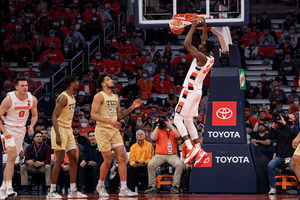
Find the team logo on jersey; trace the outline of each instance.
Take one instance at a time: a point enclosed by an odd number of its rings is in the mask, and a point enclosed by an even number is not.
[[[215,126],[236,126],[236,117],[237,105],[236,101],[213,101],[213,106],[212,111],[213,115],[212,120],[212,125]]]
[[[197,167],[212,167],[212,153],[211,152],[207,152],[207,157],[204,159],[202,164]]]

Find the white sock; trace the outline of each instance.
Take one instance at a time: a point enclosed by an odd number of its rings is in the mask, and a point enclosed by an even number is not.
[[[10,180],[9,179],[6,183],[7,189],[13,188],[12,187],[12,181]]]
[[[189,150],[191,150],[193,147],[191,143],[190,139],[187,139],[185,142],[186,145]]]
[[[76,187],[76,183],[70,183],[70,190],[73,191],[74,191]]]
[[[127,185],[127,181],[121,181],[121,189],[125,189],[125,188]]]
[[[4,181],[3,180],[1,188],[2,190],[6,190],[6,186],[7,188],[6,183],[5,181]]]
[[[50,192],[57,190],[56,189],[56,184],[51,184],[50,187]]]
[[[99,180],[99,184],[100,186],[104,186],[104,181]]]

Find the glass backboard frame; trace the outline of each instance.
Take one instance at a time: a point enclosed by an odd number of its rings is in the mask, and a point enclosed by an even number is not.
[[[241,2],[241,6],[240,11],[241,9],[241,14],[239,18],[230,18],[222,19],[216,18],[212,19],[206,19],[206,22],[208,26],[216,27],[227,26],[240,26],[245,25],[249,23],[249,0],[240,0]],[[154,20],[147,20],[147,19],[143,17],[143,2],[145,2],[145,0],[135,0],[134,4],[135,18],[135,22],[137,27],[142,28],[155,28],[153,27],[161,28],[165,28],[169,27],[169,24],[171,20],[162,20],[158,19]],[[210,15],[210,0],[206,0],[206,14],[200,14],[206,18]],[[177,0],[173,0],[173,4],[172,6],[173,10],[173,14],[171,15],[177,14]]]

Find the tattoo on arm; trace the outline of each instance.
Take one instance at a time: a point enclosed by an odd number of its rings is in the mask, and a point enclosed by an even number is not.
[[[128,109],[121,111],[120,112],[122,118],[126,116],[133,110],[132,106],[131,105]]]

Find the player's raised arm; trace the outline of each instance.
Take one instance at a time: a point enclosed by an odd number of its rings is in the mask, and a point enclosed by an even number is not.
[[[10,108],[12,103],[11,99],[9,95],[8,94],[2,102],[0,106],[0,119],[3,116],[6,111]],[[8,133],[5,128],[2,122],[2,120],[0,120],[0,129],[1,129],[3,133],[5,138],[8,139],[11,137],[11,134]]]
[[[34,131],[34,127],[38,119],[37,105],[38,103],[36,97],[33,96],[32,99],[33,97],[33,105],[31,109],[31,115],[32,113],[31,122],[30,126],[28,126],[28,129],[30,133],[33,133]]]
[[[208,38],[207,30],[207,26],[206,22],[204,18],[202,18],[201,21],[203,25],[203,29],[201,38],[201,42],[206,41]]]
[[[57,100],[57,102],[55,108],[53,112],[52,119],[53,127],[56,134],[56,142],[58,146],[60,146],[62,142],[61,139],[58,124],[58,118],[60,115],[64,107],[67,105],[68,101],[67,97],[65,95],[61,95]]]
[[[118,119],[121,119],[128,115],[131,111],[140,106],[142,103],[141,99],[136,99],[130,107],[122,111],[120,107],[119,100],[118,102],[117,113]]]
[[[200,22],[196,20],[198,19],[194,19],[193,18],[191,27],[190,29],[185,40],[184,45],[185,49],[190,53],[192,57],[196,58],[197,60],[203,62],[201,63],[206,63],[207,59],[205,55],[197,50],[192,44],[192,37],[194,32],[196,28],[199,23]],[[202,42],[201,46],[203,44],[203,40]]]

